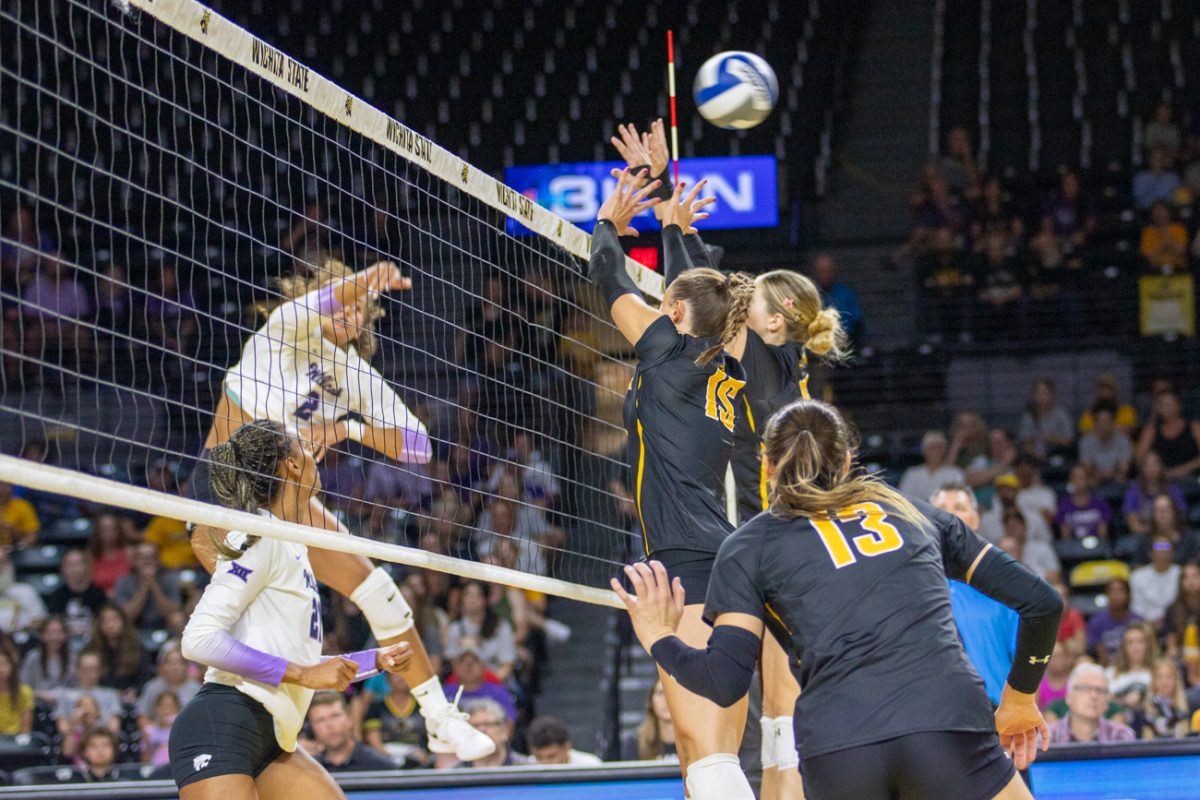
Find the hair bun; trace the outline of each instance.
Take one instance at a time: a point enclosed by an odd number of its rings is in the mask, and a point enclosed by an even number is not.
[[[818,355],[823,355],[834,351],[838,346],[838,340],[841,333],[840,319],[839,314],[835,309],[827,308],[819,312],[807,326],[805,348]]]

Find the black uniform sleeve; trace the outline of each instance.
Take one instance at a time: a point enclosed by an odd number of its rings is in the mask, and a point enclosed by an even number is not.
[[[991,598],[1017,611],[1020,616],[1014,662],[1008,677],[1008,683],[1019,692],[1031,694],[1037,691],[1049,661],[1056,640],[1064,604],[1056,590],[1006,553],[989,545],[971,576],[970,585]]]
[[[990,545],[958,518],[927,503],[918,501],[914,504],[932,521],[940,535],[944,570],[947,577],[970,584],[968,577],[980,554]]]
[[[765,603],[757,578],[758,553],[747,535],[739,538],[729,537],[722,543],[715,562],[709,584],[703,616],[709,624],[713,624],[719,615],[727,613],[741,613],[764,619]]]
[[[625,268],[625,258],[615,226],[609,220],[602,220],[597,223],[593,234],[588,272],[588,277],[600,290],[610,307],[618,299],[625,294],[638,294],[639,290]]]
[[[713,258],[712,253],[698,234],[685,234],[684,240],[688,253],[694,266],[718,269],[718,265]]]
[[[677,225],[669,225],[662,230],[662,237],[665,263],[664,272],[665,283],[668,287],[682,273],[693,268],[692,260],[689,254],[681,228]]]
[[[635,345],[635,351],[641,366],[649,366],[664,361],[686,348],[686,338],[677,331],[669,317],[663,315],[649,326]]]
[[[730,707],[745,695],[750,687],[754,669],[759,659],[762,638],[735,625],[723,625],[714,629],[706,649],[691,648],[675,635],[661,639],[652,646],[651,655],[659,665],[685,688],[714,702],[723,707]]]

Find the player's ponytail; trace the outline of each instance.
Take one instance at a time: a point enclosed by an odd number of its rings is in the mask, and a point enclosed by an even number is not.
[[[214,447],[209,451],[210,467],[210,486],[213,496],[224,506],[253,514],[272,503],[282,484],[279,474],[281,463],[290,455],[292,442],[283,425],[269,420],[257,420],[241,427],[225,442]],[[241,553],[209,530],[209,540],[219,557],[232,560]],[[250,547],[259,537],[247,538],[245,548]]]
[[[770,512],[781,517],[827,518],[854,504],[868,502],[886,504],[895,515],[922,527],[928,524],[924,516],[901,494],[874,476],[861,472],[852,461],[856,445],[855,433],[833,406],[815,400],[800,400],[777,412],[768,422],[764,438],[765,455],[773,466],[770,493]]]
[[[823,308],[819,290],[814,282],[802,274],[789,270],[774,270],[758,276],[756,282],[762,289],[768,313],[781,315],[789,338],[801,345],[808,351],[832,361],[841,361],[847,354],[847,339],[837,311],[831,308]]]
[[[714,345],[701,354],[696,363],[702,365],[709,363],[725,348],[733,342],[746,324],[755,290],[755,281],[745,273],[738,272],[730,274],[726,280],[723,289],[728,295],[728,308],[718,344]]]

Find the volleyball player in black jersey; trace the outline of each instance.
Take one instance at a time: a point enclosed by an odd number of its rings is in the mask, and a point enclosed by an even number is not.
[[[613,582],[630,611],[636,633],[660,666],[685,686],[722,704],[734,702],[747,691],[764,626],[787,642],[803,692],[797,706],[796,732],[808,800],[1027,800],[1032,797],[1014,770],[1025,768],[1048,743],[1048,729],[1036,706],[1035,694],[1056,639],[1063,601],[1044,581],[970,531],[960,520],[923,502],[911,500],[855,468],[850,429],[833,407],[816,401],[797,401],[769,420],[764,441],[771,488],[771,509],[740,528],[722,544],[706,600],[704,617],[715,625],[705,650],[690,647],[673,634],[685,600],[683,587],[655,563],[627,567],[634,597]],[[946,576],[961,580],[1020,612],[1016,657],[994,718],[983,684],[963,654],[951,614]]]
[[[823,308],[819,290],[808,277],[790,270],[774,270],[755,277],[755,290],[746,324],[746,343],[740,359],[747,381],[741,395],[743,413],[737,415],[731,461],[736,489],[739,524],[743,524],[768,508],[766,472],[763,467],[761,428],[770,416],[793,401],[808,398],[807,352],[838,361],[844,356],[846,341],[836,310]],[[762,800],[794,799],[802,793],[793,733],[793,713],[800,690],[792,674],[785,651],[773,637],[765,637],[761,661],[762,689],[761,740]],[[632,169],[647,164],[650,173],[669,184],[665,127],[661,119],[655,121],[648,132],[640,134],[633,124],[621,125],[611,141]],[[696,229],[664,228],[665,281],[668,288],[689,265],[716,267],[709,248],[703,244]],[[659,217],[667,207],[664,203],[654,208]],[[654,195],[671,194],[660,187]]]
[[[732,528],[717,499],[728,464],[744,378],[736,356],[745,340],[742,331],[755,284],[747,275],[725,276],[713,269],[692,269],[671,284],[659,309],[645,303],[628,273],[618,237],[631,231],[627,226],[634,215],[658,202],[648,198],[657,182],[636,190],[645,176],[621,172],[616,191],[602,205],[593,237],[589,274],[608,302],[614,323],[635,349],[639,360],[624,407],[629,441],[628,455],[634,478],[634,493],[647,555],[663,562],[697,600],[705,593],[714,558]],[[676,731],[676,744],[689,795],[695,800],[750,800],[753,795],[735,755],[746,718],[744,699],[726,709],[695,695],[664,674],[663,683]],[[669,228],[688,228],[701,213],[696,187],[686,198],[681,188],[664,205],[662,221]],[[678,635],[699,645],[709,637],[698,602],[684,611]]]

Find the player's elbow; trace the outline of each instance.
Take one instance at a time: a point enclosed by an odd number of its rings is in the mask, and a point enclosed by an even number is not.
[[[748,687],[739,688],[735,687],[723,687],[715,692],[710,699],[722,708],[728,708],[734,705],[747,695]]]
[[[1040,618],[1049,618],[1060,619],[1065,610],[1065,603],[1059,592],[1043,580],[1039,579],[1037,584],[1038,588],[1037,596],[1031,604],[1028,612],[1029,616]]]

